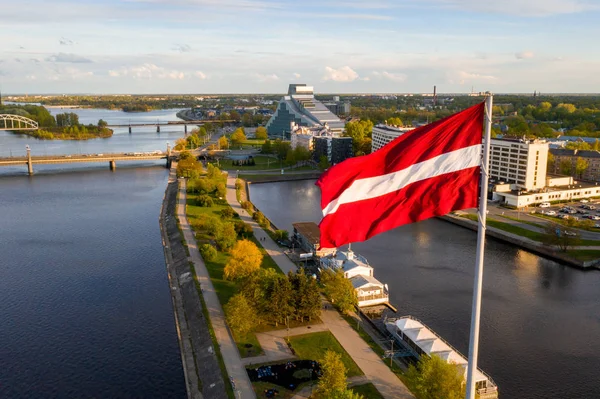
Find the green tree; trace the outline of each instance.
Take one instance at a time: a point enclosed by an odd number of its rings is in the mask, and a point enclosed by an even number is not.
[[[551,153],[549,151],[547,161],[547,171],[550,173],[555,173],[556,167],[555,162],[556,164],[556,161],[555,156]]]
[[[328,160],[327,156],[323,155],[321,155],[319,159],[319,161],[318,165],[319,169],[323,171],[327,169],[331,166],[330,162]]]
[[[278,240],[287,240],[289,237],[289,232],[286,230],[275,230],[274,235],[275,239]]]
[[[235,230],[239,238],[248,238],[252,237],[253,233],[252,227],[246,223],[240,220],[236,220],[234,224]]]
[[[256,328],[258,324],[258,316],[254,307],[249,304],[245,296],[238,293],[232,297],[224,307],[224,311],[225,311],[227,322],[231,330],[238,336],[244,336]]]
[[[566,143],[565,147],[566,149],[579,150],[591,150],[592,148],[587,142],[581,141],[570,141]]]
[[[230,138],[233,145],[238,145],[242,142],[246,140],[246,137],[242,129],[235,129],[237,130],[233,132]]]
[[[595,151],[600,151],[600,140],[596,139],[594,142],[593,146],[592,144],[592,149]]]
[[[324,356],[320,361],[322,375],[319,380],[317,394],[319,398],[327,399],[335,396],[347,390],[347,383],[346,379],[347,371],[341,359],[341,355],[331,350],[327,350]]]
[[[278,157],[281,160],[285,160],[287,156],[289,151],[291,151],[291,146],[290,142],[285,142],[280,139],[276,139],[272,144],[274,152]]]
[[[462,367],[456,364],[447,362],[434,354],[432,356],[422,355],[417,365],[411,365],[406,375],[407,384],[412,393],[420,399],[460,399],[464,398],[465,392],[464,376]]]
[[[203,169],[202,165],[195,157],[190,155],[188,152],[184,151],[180,155],[176,170],[179,177],[187,177],[191,179],[197,179],[203,173]]]
[[[581,179],[583,175],[589,166],[589,162],[585,159],[581,157],[577,157],[575,164],[575,171],[577,176]]]
[[[398,126],[403,126],[403,124],[402,120],[398,117],[394,117],[387,119],[387,125]]]
[[[261,148],[262,149],[262,153],[267,154],[271,154],[273,151],[272,145],[270,140],[267,139],[263,144]]]
[[[210,262],[215,260],[217,256],[217,252],[215,248],[210,244],[202,244],[200,247],[200,252],[203,259]]]
[[[219,249],[223,251],[227,251],[234,246],[237,240],[237,235],[235,231],[234,223],[223,223],[220,228],[216,232],[215,237],[215,241]]]
[[[293,287],[293,303],[296,319],[303,321],[306,317],[310,321],[314,317],[318,317],[321,312],[321,299],[317,283],[315,279],[307,276],[304,271],[304,269],[301,269],[295,273],[289,272],[288,277]]]
[[[265,282],[264,291],[263,290],[265,301],[263,301],[263,306],[266,317],[277,325],[280,323],[285,323],[287,318],[293,315],[294,311],[293,302],[293,292],[291,284],[286,275],[274,274],[269,280]]]
[[[324,287],[325,293],[332,303],[342,312],[347,314],[353,310],[358,303],[356,292],[350,280],[344,277],[344,273],[340,268],[333,271],[330,269],[326,269],[321,274],[321,282]]]
[[[552,104],[549,102],[541,102],[539,106],[539,109],[544,112],[547,112],[551,110],[552,108]]]
[[[561,103],[556,106],[556,108],[557,112],[562,113],[572,114],[573,113],[577,110],[575,106],[575,105],[567,103]]]
[[[197,204],[202,207],[212,207],[213,205],[213,201],[211,197],[207,195],[199,195],[197,198]]]
[[[560,161],[559,168],[561,174],[566,175],[570,175],[572,171],[572,162],[568,159],[564,159]]]
[[[102,119],[99,119],[97,126],[100,128],[106,128],[108,124],[107,122]]]
[[[224,269],[224,275],[227,280],[240,280],[245,278],[259,270],[262,262],[263,256],[261,252],[254,242],[244,239],[237,242],[231,251],[231,257]]]
[[[262,140],[266,140],[268,135],[266,128],[262,126],[258,126],[260,127],[257,127],[255,135],[256,139]]]

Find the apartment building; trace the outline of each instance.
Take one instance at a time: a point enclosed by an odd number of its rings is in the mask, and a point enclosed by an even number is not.
[[[490,148],[490,177],[497,182],[503,181],[508,184],[513,184],[520,189],[529,190],[541,189],[545,187],[546,182],[548,151],[548,144],[545,140],[507,139],[491,139]]]

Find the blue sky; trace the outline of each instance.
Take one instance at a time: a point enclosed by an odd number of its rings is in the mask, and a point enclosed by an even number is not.
[[[600,53],[596,42],[600,34],[600,0],[273,0],[36,0],[11,1],[0,0],[0,82],[3,92],[22,93],[283,93],[292,82],[312,84],[320,93],[393,92],[430,92],[435,84],[441,92],[491,91],[496,92],[600,92]]]

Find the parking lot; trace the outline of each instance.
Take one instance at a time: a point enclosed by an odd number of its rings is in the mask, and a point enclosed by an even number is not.
[[[600,221],[600,202],[594,201],[583,200],[580,202],[575,202],[560,204],[553,204],[543,203],[538,205],[535,212],[543,215],[556,217],[562,219],[568,219],[583,220],[588,219],[594,221]],[[596,223],[593,227],[600,228],[600,223]]]

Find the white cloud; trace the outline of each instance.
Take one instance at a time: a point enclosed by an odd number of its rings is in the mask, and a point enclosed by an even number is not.
[[[183,72],[175,70],[167,70],[164,68],[151,63],[146,63],[138,66],[124,67],[114,70],[109,70],[108,73],[110,77],[131,77],[134,79],[167,79],[180,80],[185,78],[186,74]]]
[[[52,62],[71,63],[91,63],[91,60],[84,57],[73,54],[67,53],[57,53],[59,54],[54,54],[46,58],[46,61]]]
[[[356,72],[348,66],[344,66],[337,69],[332,68],[326,65],[325,70],[325,74],[322,79],[326,81],[330,80],[338,82],[351,82],[355,80],[360,77],[357,72]]]
[[[257,73],[253,75],[259,82],[269,82],[278,81],[279,79],[279,77],[275,74],[266,74],[268,75],[262,74]]]
[[[395,82],[402,82],[406,81],[407,77],[405,74],[399,73],[392,73],[385,71],[382,72],[374,71],[373,74],[376,77],[384,78]]]
[[[194,74],[196,77],[202,80],[203,80],[207,79],[207,75],[201,71],[196,71]]]
[[[534,57],[534,53],[530,51],[525,51],[521,52],[515,53],[515,57],[518,59],[529,59]]]
[[[429,0],[429,2],[445,5],[450,8],[487,13],[537,17],[543,17],[552,15],[569,14],[600,10],[600,4],[591,0],[504,0],[500,2],[496,1],[466,0]]]
[[[34,75],[28,75],[25,77],[26,79],[31,81],[36,80],[36,76]]]
[[[499,79],[495,76],[491,75],[484,75],[476,73],[471,73],[464,71],[458,71],[457,76],[456,76],[460,84],[462,85],[466,83],[472,83],[483,82],[492,83],[497,81]]]
[[[178,44],[172,49],[183,53],[185,52],[189,52],[192,50],[190,46],[187,44]]]

